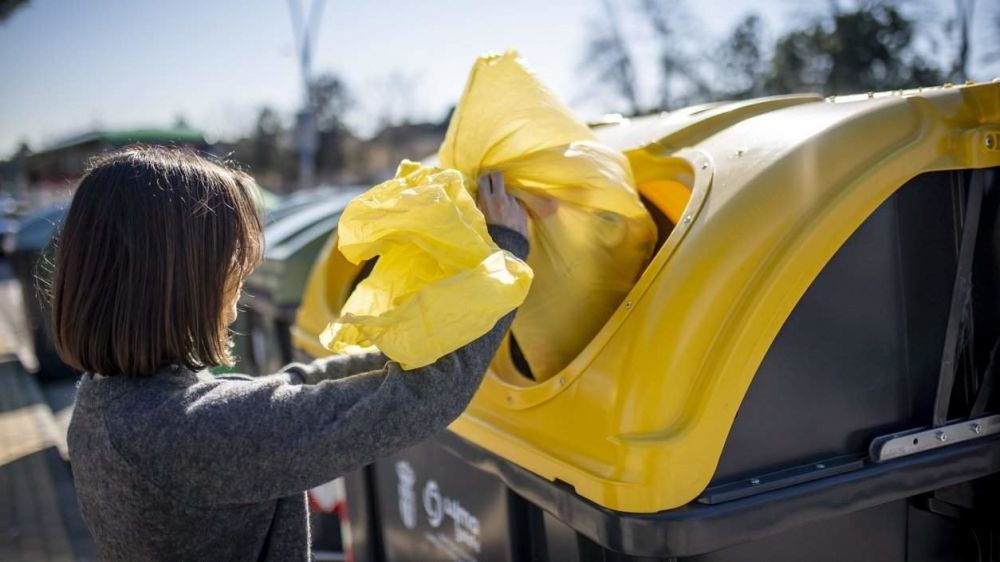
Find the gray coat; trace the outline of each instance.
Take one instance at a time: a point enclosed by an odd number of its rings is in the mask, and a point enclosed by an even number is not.
[[[102,560],[306,560],[310,558],[306,497],[304,491],[435,435],[458,417],[470,401],[513,318],[512,312],[481,338],[425,367],[406,372],[380,354],[322,359],[308,365],[292,364],[278,374],[257,378],[235,375],[216,376],[174,367],[148,377],[119,376],[96,379],[90,374],[82,375],[68,437],[71,461],[80,506]],[[512,230],[491,226],[490,231],[498,245],[522,258],[527,257],[528,241]]]

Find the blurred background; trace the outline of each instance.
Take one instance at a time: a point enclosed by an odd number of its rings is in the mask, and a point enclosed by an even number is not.
[[[393,174],[401,158],[422,159],[437,151],[475,56],[516,48],[544,82],[592,125],[705,103],[811,91],[829,96],[998,79],[1000,72],[1000,2],[996,0],[566,0],[489,2],[466,0],[337,2],[330,0],[174,0],[167,2],[124,0],[0,0],[0,560],[93,560],[94,548],[77,510],[66,460],[65,430],[71,413],[76,375],[58,360],[52,341],[44,282],[53,251],[53,240],[75,184],[94,155],[134,143],[181,145],[227,159],[251,173],[265,190],[261,210],[267,224],[265,260],[246,284],[234,333],[235,370],[255,374],[273,372],[295,357],[290,335],[310,272],[350,197]],[[342,491],[335,482],[310,491],[315,551],[319,560],[345,560],[341,528],[345,514]]]
[[[382,0],[360,3],[309,0],[136,2],[127,0],[0,0],[0,191],[26,207],[65,198],[90,155],[131,142],[188,144],[238,162],[275,195],[321,184],[367,185],[391,175],[401,157],[420,158],[436,150],[475,56],[516,47],[547,84],[585,118],[594,121],[609,113],[646,114],[710,101],[799,92],[843,94],[1000,77],[1000,3],[983,0],[815,0],[811,2],[730,0],[572,0],[483,2]]]

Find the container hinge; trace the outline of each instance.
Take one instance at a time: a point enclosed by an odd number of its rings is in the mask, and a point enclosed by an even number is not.
[[[871,459],[875,464],[965,442],[1000,434],[1000,415],[991,415],[957,422],[934,428],[925,428],[877,437],[872,441],[869,451]]]

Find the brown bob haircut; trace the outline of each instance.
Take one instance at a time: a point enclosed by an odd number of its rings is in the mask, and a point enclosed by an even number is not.
[[[231,365],[228,309],[245,279],[261,259],[263,246],[261,225],[256,206],[257,186],[249,175],[186,150],[137,146],[113,152],[95,160],[79,184],[64,223],[58,245],[52,289],[52,309],[56,346],[61,359],[75,369],[105,375],[148,375],[175,364],[195,370],[218,365]]]

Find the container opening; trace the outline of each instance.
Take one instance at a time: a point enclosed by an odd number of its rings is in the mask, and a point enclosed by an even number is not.
[[[655,180],[641,183],[638,186],[639,194],[642,202],[651,215],[657,227],[657,240],[651,255],[655,256],[680,220],[691,197],[691,191],[689,187],[679,181],[671,180]]]
[[[693,176],[691,169],[686,163],[679,166],[677,159],[669,159],[670,168],[662,166],[662,161],[658,161],[654,173],[658,173],[658,177],[639,182],[637,186],[641,201],[652,217],[657,229],[657,238],[649,260],[657,254],[677,224],[681,221],[691,197],[692,191],[688,184]],[[494,372],[506,383],[524,387],[531,386],[540,382],[534,375],[515,337],[509,334],[491,365]],[[647,156],[644,160],[647,164],[646,169],[651,171],[653,159]]]
[[[637,186],[641,201],[651,215],[657,228],[657,238],[649,259],[657,254],[683,215],[691,196],[691,189],[688,185],[693,176],[690,166],[676,158],[656,159],[656,166],[651,166],[653,159],[647,157],[646,174],[647,180],[639,182]],[[328,274],[333,282],[327,284],[328,293],[327,300],[332,306],[331,311],[339,310],[359,283],[371,273],[376,260],[370,260],[360,265],[351,264],[336,251],[334,258],[328,261]],[[491,364],[491,368],[505,383],[521,387],[531,387],[541,382],[532,371],[519,342],[512,335],[508,335]]]
[[[685,158],[674,156],[663,156],[646,149],[641,149],[626,153],[636,179],[636,185],[642,202],[650,213],[657,227],[657,241],[651,256],[655,256],[668,238],[677,224],[682,220],[692,196],[696,173],[691,163]]]

